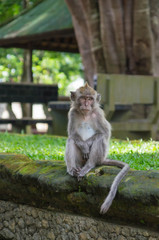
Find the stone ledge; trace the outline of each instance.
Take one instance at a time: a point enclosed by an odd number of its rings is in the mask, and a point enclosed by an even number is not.
[[[66,167],[64,161],[34,161],[23,155],[11,154],[2,154],[0,156],[0,199],[17,203],[26,204],[39,208],[53,209],[57,211],[67,212],[98,218],[112,222],[116,222],[138,226],[147,227],[154,230],[159,230],[159,171],[134,171],[132,170],[128,173],[119,186],[116,197],[109,211],[104,215],[99,214],[100,207],[109,190],[111,184],[115,176],[119,172],[119,168],[109,167],[99,167],[93,170],[80,182],[66,173]]]

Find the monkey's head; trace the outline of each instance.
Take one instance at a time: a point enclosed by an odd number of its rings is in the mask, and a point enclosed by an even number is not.
[[[100,105],[99,104],[101,98],[100,94],[99,94],[92,88],[86,83],[83,87],[78,88],[75,92],[71,92],[71,95],[72,105],[79,110],[86,114],[91,111],[96,107]]]

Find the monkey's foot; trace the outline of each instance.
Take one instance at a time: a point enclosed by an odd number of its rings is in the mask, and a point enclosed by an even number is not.
[[[73,176],[78,177],[81,170],[81,168],[73,168]]]
[[[83,177],[79,176],[77,176],[78,183],[79,182],[81,181]]]
[[[80,181],[81,181],[84,176],[85,176],[85,172],[81,170],[78,174],[77,178],[79,182]]]
[[[77,177],[77,180],[80,181],[81,181],[83,176],[81,176],[80,172],[81,174],[81,168],[79,167],[77,168],[73,168],[73,172],[75,177]]]

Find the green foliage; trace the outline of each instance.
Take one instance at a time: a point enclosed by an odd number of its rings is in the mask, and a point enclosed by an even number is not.
[[[67,88],[70,83],[78,79],[83,77],[83,73],[82,68],[81,59],[79,54],[63,53],[58,52],[38,51],[34,51],[33,60],[33,70],[34,82],[47,83],[58,83],[59,89],[59,94],[62,95],[67,95]]]
[[[0,3],[0,24],[4,23],[5,22],[9,21],[14,17],[20,13],[24,10],[24,2],[26,2],[28,7],[29,7],[37,3],[38,3],[39,0],[1,0]]]
[[[58,52],[38,51],[33,51],[33,78],[35,83],[42,83],[51,84],[56,83],[59,87],[59,95],[67,95],[68,93],[67,88],[70,83],[82,77],[83,77],[83,73],[82,68],[81,59],[79,54],[63,53]],[[0,48],[0,81],[16,82],[20,82],[21,80],[23,68],[23,49],[6,49]],[[39,2],[41,0],[2,0],[0,6],[0,24],[3,24],[19,14],[24,10],[24,2],[26,2],[28,7],[30,7]]]
[[[0,52],[0,81],[3,81],[8,82],[6,81],[13,82],[20,82],[22,73],[23,59],[23,50],[17,49],[2,49],[1,47]]]
[[[64,160],[64,154],[65,150],[66,138],[64,137],[59,137],[44,135],[20,135],[5,133],[0,133],[0,152],[8,152],[21,153],[26,155],[34,160]],[[113,139],[111,143],[109,154],[109,158],[119,160],[125,162],[129,164],[131,168],[139,170],[159,169],[159,142],[151,141],[142,141],[144,140],[136,141],[124,141]]]
[[[9,20],[18,14],[19,14],[19,13],[22,9],[22,1],[20,0],[12,1],[14,0],[2,0],[0,6],[0,23],[4,22],[5,21]]]
[[[59,87],[59,95],[68,95],[67,89],[68,85],[72,82],[78,79],[83,77],[83,73],[82,68],[81,59],[79,54],[63,53],[58,52],[38,51],[33,51],[33,78],[35,83],[40,83],[51,84],[56,83]],[[0,56],[1,60],[0,63],[0,81],[8,82],[19,82],[21,81],[23,66],[23,49],[0,49]]]

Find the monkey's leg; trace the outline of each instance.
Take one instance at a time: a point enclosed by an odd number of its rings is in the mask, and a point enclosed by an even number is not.
[[[97,165],[101,165],[101,162],[103,162],[107,154],[108,150],[108,144],[104,136],[102,138],[101,135],[94,140],[90,151],[89,158],[84,166],[81,170],[78,176],[79,179],[89,172],[89,171]]]
[[[82,166],[82,159],[83,161],[81,153],[79,149],[76,145],[74,141],[74,140],[69,138],[67,141],[66,146],[65,156],[65,160],[67,167],[67,171],[70,175],[75,176],[77,175],[80,170],[80,169]]]
[[[117,190],[119,184],[124,177],[127,173],[129,170],[129,165],[123,162],[115,160],[105,159],[104,161],[103,159],[102,165],[116,166],[122,168],[122,169],[115,178],[111,186],[109,193],[101,207],[100,212],[102,214],[106,213],[111,205],[113,200],[115,197]]]

